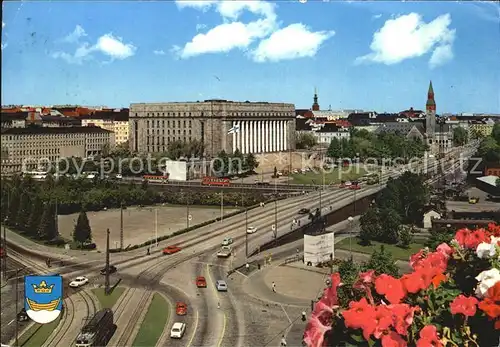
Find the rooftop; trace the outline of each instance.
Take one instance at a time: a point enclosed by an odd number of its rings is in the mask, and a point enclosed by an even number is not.
[[[1,135],[19,135],[42,134],[56,134],[79,133],[110,133],[111,131],[106,130],[102,128],[89,126],[85,127],[48,127],[30,126],[23,128],[14,128],[2,129]]]
[[[496,176],[490,175],[489,176],[485,176],[477,178],[477,180],[481,181],[493,186],[494,187],[496,187],[496,180],[500,177]]]

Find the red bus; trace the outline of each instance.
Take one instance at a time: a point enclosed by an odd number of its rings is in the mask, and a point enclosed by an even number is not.
[[[229,186],[230,184],[230,179],[226,178],[222,178],[206,176],[207,177],[204,177],[202,181],[202,185],[219,186]]]
[[[167,183],[169,178],[169,176],[167,175],[163,176],[151,175],[145,175],[144,174],[143,179],[149,182],[154,182]]]

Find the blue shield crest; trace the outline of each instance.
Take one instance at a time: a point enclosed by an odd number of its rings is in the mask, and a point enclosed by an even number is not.
[[[49,323],[58,318],[62,310],[63,304],[63,282],[62,277],[58,275],[54,276],[45,276],[25,276],[24,286],[25,290],[25,301],[24,306],[28,316],[36,323],[44,324]]]

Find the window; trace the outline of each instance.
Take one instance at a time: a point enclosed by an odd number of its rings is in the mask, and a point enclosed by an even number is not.
[[[183,127],[186,127],[186,120],[184,120],[183,123]]]
[[[177,122],[177,126],[180,127],[181,127],[181,123],[179,119]]]
[[[192,125],[192,124],[191,120],[189,120],[188,125],[190,128]]]

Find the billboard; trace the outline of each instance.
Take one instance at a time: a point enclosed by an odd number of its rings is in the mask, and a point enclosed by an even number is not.
[[[161,168],[167,173],[168,173],[169,179],[176,181],[187,181],[188,163],[185,161],[171,161],[169,160],[165,162],[165,168]]]
[[[315,236],[311,235],[304,235],[304,264],[308,265],[315,266],[320,263],[330,260],[330,257],[334,257],[334,232]]]

